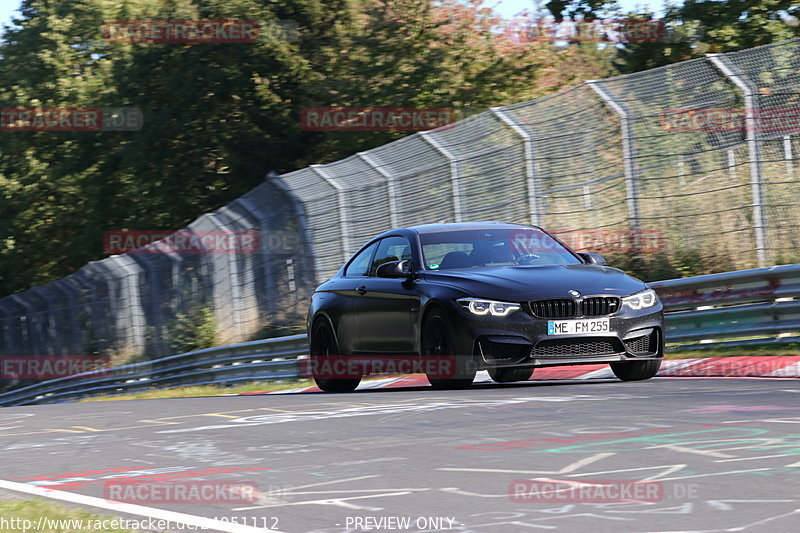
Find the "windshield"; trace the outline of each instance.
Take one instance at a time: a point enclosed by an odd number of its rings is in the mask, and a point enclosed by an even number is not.
[[[420,234],[425,268],[432,270],[441,270],[459,268],[474,268],[519,265],[557,265],[580,264],[580,259],[552,237],[543,231],[535,228],[505,228],[485,230],[459,230]]]

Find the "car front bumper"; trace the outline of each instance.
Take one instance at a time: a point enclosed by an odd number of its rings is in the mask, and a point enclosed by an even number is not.
[[[663,306],[659,303],[648,309],[635,311],[625,307],[606,317],[587,317],[587,319],[609,318],[610,332],[569,335],[548,335],[548,319],[539,318],[522,308],[506,317],[476,316],[454,302],[451,311],[455,341],[456,355],[471,358],[479,369],[494,367],[533,367],[601,363],[662,358],[664,350]]]

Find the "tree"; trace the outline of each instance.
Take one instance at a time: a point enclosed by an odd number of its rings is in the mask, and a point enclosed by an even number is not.
[[[628,42],[619,48],[618,68],[623,72],[635,72],[702,56],[707,53],[718,53],[740,50],[784,40],[800,36],[800,5],[793,0],[687,0],[681,5],[669,5],[663,19],[665,27],[665,39],[655,42]],[[651,13],[628,16],[654,17]]]
[[[608,72],[608,60],[595,50],[579,48],[561,50],[548,45],[512,42],[500,31],[502,22],[478,0],[274,0],[147,0],[62,2],[24,0],[17,27],[7,29],[0,50],[0,107],[131,107],[140,109],[145,122],[139,131],[69,132],[0,130],[0,296],[67,275],[91,260],[102,258],[102,233],[122,229],[178,229],[197,217],[228,202],[260,183],[268,171],[287,172],[315,163],[331,161],[397,139],[402,133],[322,133],[303,130],[299,118],[303,108],[322,106],[381,106],[450,107],[478,110],[532,98]],[[219,19],[258,19],[264,31],[256,43],[181,44],[116,42],[103,37],[102,26],[110,20]],[[288,35],[276,30],[287,21],[297,30]]]

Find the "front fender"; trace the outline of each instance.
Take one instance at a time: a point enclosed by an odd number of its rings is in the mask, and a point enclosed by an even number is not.
[[[448,285],[432,284],[425,293],[420,295],[420,303],[419,318],[415,324],[415,350],[417,354],[421,354],[421,347],[422,329],[426,313],[435,306],[444,310],[454,331],[457,354],[466,354],[471,355],[473,351],[473,340],[466,335],[458,326],[462,321],[459,316],[462,312],[457,301],[460,298],[471,296],[468,292]]]

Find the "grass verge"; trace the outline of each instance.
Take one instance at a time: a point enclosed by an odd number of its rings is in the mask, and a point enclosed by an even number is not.
[[[128,400],[217,396],[253,392],[266,392],[304,387],[314,386],[313,380],[294,380],[290,381],[267,381],[251,383],[229,387],[224,387],[212,385],[183,387],[168,389],[154,389],[143,392],[131,394],[99,396],[80,400],[82,402],[111,401]],[[783,344],[740,346],[726,348],[684,349],[677,351],[667,351],[665,359],[680,359],[737,356],[800,356],[800,343]]]
[[[738,356],[800,356],[800,343],[789,343],[783,344],[775,343],[770,344],[742,346],[704,348],[692,350],[690,349],[684,349],[673,351],[668,350],[665,356],[668,359],[681,359],[715,357]]]
[[[194,397],[203,396],[215,396],[253,392],[266,392],[311,386],[315,385],[313,380],[297,380],[287,381],[281,381],[257,382],[228,387],[212,385],[193,386],[165,389],[154,389],[138,393],[119,395],[106,395],[82,399],[81,402],[111,401],[127,400]]]
[[[138,530],[125,529],[119,528],[124,525],[119,518],[94,513],[78,508],[73,508],[43,500],[35,499],[14,500],[0,501],[0,533],[19,533],[23,531],[61,532],[76,533],[80,532],[133,533]]]

